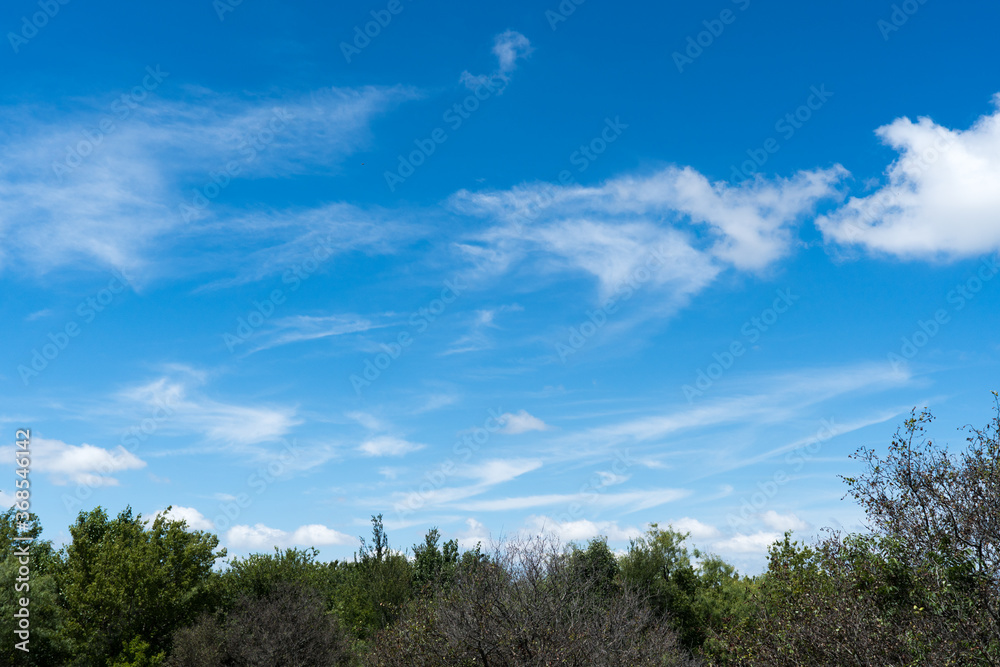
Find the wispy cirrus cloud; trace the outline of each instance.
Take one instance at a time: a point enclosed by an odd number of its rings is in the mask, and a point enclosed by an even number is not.
[[[506,272],[516,264],[533,259],[542,271],[577,271],[597,278],[602,298],[610,295],[654,254],[660,259],[649,281],[680,300],[706,287],[725,269],[760,272],[788,254],[795,241],[795,231],[802,218],[813,211],[819,201],[840,197],[835,187],[847,172],[839,166],[824,170],[803,171],[790,178],[757,179],[734,185],[722,182],[713,183],[691,167],[669,167],[645,176],[621,176],[595,186],[536,184],[519,186],[505,191],[459,191],[448,202],[455,211],[488,219],[492,226],[460,245],[461,250],[496,274]]]
[[[195,191],[217,195],[230,181],[251,178],[282,178],[294,174],[335,172],[344,158],[368,142],[368,123],[377,115],[416,94],[411,89],[366,87],[358,89],[328,89],[305,95],[235,97],[189,87],[183,101],[150,96],[107,133],[97,130],[110,111],[96,100],[86,100],[69,109],[58,111],[21,106],[0,109],[0,117],[22,129],[0,134],[0,147],[5,159],[0,162],[0,236],[5,240],[0,266],[8,266],[12,256],[24,257],[26,264],[39,273],[65,266],[121,267],[146,277],[169,247],[210,230],[227,229],[221,206],[195,206]],[[244,240],[242,236],[230,226],[224,236]],[[78,156],[66,167],[67,146]],[[195,214],[182,214],[181,204],[193,209]],[[272,120],[281,117],[280,129]]]
[[[377,324],[366,318],[351,314],[315,316],[301,315],[278,319],[268,328],[258,335],[263,341],[251,352],[257,352],[271,348],[299,342],[310,341],[356,333],[361,333],[372,329],[388,326],[387,324]]]
[[[204,375],[194,371],[167,375],[120,391],[115,397],[117,404],[112,409],[119,413],[131,411],[143,417],[156,410],[161,417],[158,431],[165,434],[198,434],[206,443],[215,447],[232,448],[249,452],[262,451],[259,446],[279,441],[290,433],[301,421],[295,408],[263,405],[246,405],[216,400],[204,395],[197,387],[204,382]]]

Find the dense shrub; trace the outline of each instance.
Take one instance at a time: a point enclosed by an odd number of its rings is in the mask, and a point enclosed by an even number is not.
[[[458,569],[453,586],[431,600],[415,602],[399,622],[380,634],[368,658],[368,665],[381,667],[469,665],[493,666],[590,665],[598,666],[681,665],[687,661],[667,623],[650,609],[644,597],[607,578],[607,570],[594,564],[610,565],[606,560],[591,557],[601,549],[596,546],[591,554],[575,557],[558,550],[543,538],[527,542],[518,542],[496,551],[488,560],[468,563]]]

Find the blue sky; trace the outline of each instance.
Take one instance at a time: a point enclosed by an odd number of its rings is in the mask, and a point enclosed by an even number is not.
[[[568,542],[605,534],[618,549],[653,522],[672,524],[750,573],[763,568],[766,546],[788,528],[805,538],[825,527],[859,530],[864,521],[838,477],[858,471],[848,455],[860,446],[884,447],[911,407],[932,407],[941,439],[960,445],[959,425],[986,421],[997,384],[1000,227],[1000,90],[995,43],[1000,7],[970,2],[763,3],[758,0],[677,3],[371,3],[181,2],[164,5],[46,0],[8,2],[0,12],[6,42],[0,99],[0,271],[4,363],[0,370],[3,429],[33,429],[32,502],[50,537],[60,543],[79,509],[132,507],[148,516],[171,506],[194,527],[215,531],[232,554],[314,544],[326,558],[350,557],[372,514],[383,513],[394,546],[413,545],[432,525],[468,546],[524,532],[552,531]]]

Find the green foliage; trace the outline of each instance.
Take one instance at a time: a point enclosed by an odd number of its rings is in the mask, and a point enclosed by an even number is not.
[[[116,660],[155,660],[157,655],[169,648],[170,638],[174,630],[193,621],[200,612],[211,605],[212,565],[226,551],[216,552],[218,537],[200,531],[190,532],[183,521],[175,521],[159,516],[149,525],[127,508],[111,521],[101,507],[87,513],[82,511],[70,529],[72,541],[62,552],[57,577],[66,615],[65,633],[72,646],[73,664],[82,667],[102,667]]]
[[[53,572],[57,559],[50,542],[39,539],[42,529],[37,517],[31,513],[28,520],[29,528],[20,534],[33,538],[27,544],[28,557],[14,553],[23,550],[24,541],[14,540],[18,533],[15,508],[11,508],[0,515],[0,552],[4,557],[0,562],[0,636],[5,637],[0,647],[0,664],[35,665],[43,667],[59,664],[68,655],[69,645],[64,636],[65,615],[60,605],[56,579]],[[30,625],[29,653],[16,649],[15,643],[21,641],[14,633],[19,624],[13,615],[21,609],[19,601],[23,598],[27,599]],[[19,571],[24,565],[30,570],[26,576]]]
[[[622,584],[621,575],[618,559],[609,547],[606,538],[593,538],[588,544],[586,550],[573,545],[570,553],[568,566],[575,576],[582,580],[590,582],[590,589],[595,601],[599,603],[620,593]]]
[[[437,528],[433,528],[426,534],[424,544],[414,545],[413,575],[414,585],[417,591],[424,595],[432,593],[434,589],[447,586],[454,580],[455,570],[459,560],[459,550],[457,540],[450,540],[444,543],[443,548],[439,548],[440,535]]]
[[[704,645],[710,636],[728,625],[741,623],[750,612],[748,604],[751,582],[740,578],[732,567],[717,557],[694,550],[689,552],[684,543],[688,536],[671,528],[661,529],[654,523],[644,536],[631,541],[629,550],[621,560],[621,574],[627,584],[649,596],[654,609],[661,614],[666,614],[679,634],[680,643],[693,652]]]
[[[165,652],[152,653],[151,645],[140,637],[135,637],[130,641],[124,644],[123,649],[117,657],[108,660],[107,667],[158,667],[164,663]]]
[[[413,592],[413,569],[404,554],[392,550],[382,524],[382,515],[372,516],[372,545],[368,544],[364,538],[360,538],[360,548],[353,563],[348,566],[336,594],[335,608],[338,615],[353,634],[361,639],[367,638],[390,624],[398,615],[405,604],[411,599]]]
[[[282,552],[276,547],[273,554],[253,554],[245,558],[235,557],[228,562],[228,567],[219,580],[224,608],[230,609],[240,597],[260,599],[269,595],[277,585],[294,584],[316,590],[326,598],[332,597],[336,584],[336,573],[339,563],[335,561],[328,564],[317,562],[319,552],[314,548],[305,549],[289,548]]]

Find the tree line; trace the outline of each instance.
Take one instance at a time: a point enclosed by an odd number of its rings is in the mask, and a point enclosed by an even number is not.
[[[866,511],[868,531],[850,534],[829,531],[809,544],[794,541],[790,532],[770,547],[766,572],[744,577],[720,557],[688,546],[688,535],[654,524],[622,553],[615,553],[603,538],[564,547],[545,536],[464,550],[432,529],[406,553],[391,546],[380,516],[372,516],[372,533],[351,559],[323,562],[315,549],[289,549],[228,559],[217,537],[162,514],[149,521],[127,509],[112,519],[102,507],[80,513],[69,529],[71,541],[58,550],[43,538],[37,517],[30,517],[30,592],[15,591],[20,561],[13,555],[17,530],[13,508],[0,516],[0,635],[2,664],[87,667],[538,666],[545,665],[594,666],[1000,665],[1000,399],[994,391],[996,414],[984,429],[966,427],[966,444],[954,451],[926,439],[931,413],[913,411],[884,452],[863,448],[854,454],[863,472],[844,479],[848,494]],[[30,597],[30,653],[15,649],[18,598]]]

